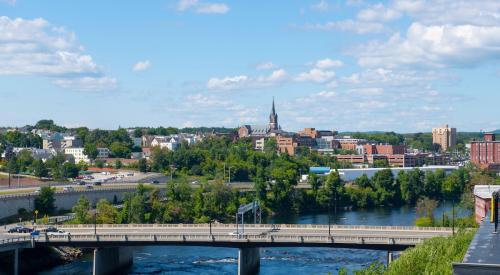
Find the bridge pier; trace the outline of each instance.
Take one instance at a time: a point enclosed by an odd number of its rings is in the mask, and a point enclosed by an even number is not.
[[[387,252],[387,266],[388,266],[392,263],[393,259],[393,252],[389,250]]]
[[[251,247],[249,248],[240,248],[238,254],[238,275],[244,275],[257,274],[260,268],[260,248],[256,247]]]
[[[129,267],[133,262],[133,255],[131,247],[112,247],[110,248],[94,248],[93,267],[93,275],[101,275],[117,273],[122,270]]]
[[[19,273],[19,249],[14,249],[14,258],[13,265],[14,263],[13,269],[13,273],[14,275],[18,275]]]

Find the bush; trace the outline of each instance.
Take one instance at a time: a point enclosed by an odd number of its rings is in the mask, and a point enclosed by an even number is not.
[[[429,227],[433,226],[433,222],[430,217],[420,217],[415,220],[415,225],[419,227]]]

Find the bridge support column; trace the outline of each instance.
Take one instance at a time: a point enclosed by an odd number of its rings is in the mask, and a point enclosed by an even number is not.
[[[239,249],[238,258],[238,275],[244,275],[257,274],[260,268],[260,248],[252,247],[250,248],[241,248]]]
[[[15,249],[14,252],[14,258],[13,265],[14,263],[13,269],[13,273],[14,275],[18,275],[19,273],[19,249]]]
[[[122,270],[128,268],[133,262],[133,255],[131,247],[113,247],[111,248],[94,248],[93,267],[93,275],[101,275],[117,273]]]
[[[393,252],[391,251],[387,251],[387,265],[388,267],[390,263],[391,264],[393,260]]]

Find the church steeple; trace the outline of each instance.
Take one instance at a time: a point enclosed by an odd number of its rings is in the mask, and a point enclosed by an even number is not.
[[[272,106],[271,115],[270,113],[269,120],[269,128],[272,130],[277,130],[279,129],[278,120],[278,116],[276,112],[275,107],[274,97],[273,96]]]

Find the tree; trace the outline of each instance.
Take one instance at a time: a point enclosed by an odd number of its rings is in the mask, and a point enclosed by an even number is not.
[[[380,159],[378,160],[374,160],[373,165],[373,167],[378,168],[388,168],[390,167],[389,163],[387,159]]]
[[[20,169],[17,160],[17,158],[14,154],[10,159],[7,165],[8,172],[12,174],[18,174]]]
[[[138,168],[140,172],[146,173],[148,170],[147,160],[143,158],[138,161]]]
[[[121,169],[123,165],[121,161],[118,159],[116,160],[115,161],[115,168],[117,169]]]
[[[106,224],[115,224],[117,221],[118,216],[118,212],[116,208],[109,202],[105,199],[101,199],[97,204],[96,208],[97,212],[97,223]]]
[[[418,169],[414,169],[408,172],[400,171],[397,176],[397,181],[400,187],[401,193],[401,197],[406,203],[411,204],[415,203],[423,192],[424,176],[423,172]]]
[[[355,180],[356,185],[357,185],[362,188],[371,187],[372,185],[372,183],[369,177],[365,174],[363,174]]]
[[[43,177],[47,177],[48,175],[48,170],[45,165],[43,161],[40,159],[41,160],[36,160],[33,164],[33,174],[37,177],[41,179]]]
[[[43,186],[45,187],[41,187],[39,195],[35,198],[34,205],[36,210],[38,210],[41,215],[49,215],[53,213],[56,208],[54,203],[55,201],[54,195],[55,193],[54,188],[52,188],[48,186]]]
[[[100,160],[96,160],[95,162],[95,166],[99,168],[104,168],[104,161],[103,161],[99,159]]]
[[[91,206],[90,202],[86,197],[82,195],[78,201],[73,207],[72,210],[75,214],[75,223],[79,224],[83,224],[87,223],[91,220],[89,212],[91,210]]]
[[[399,184],[395,184],[394,178],[391,169],[382,169],[384,170],[377,171],[372,178],[373,183],[375,191],[377,194],[377,204],[381,205],[384,204],[398,203],[400,199],[400,189]]]
[[[65,162],[62,166],[62,174],[61,172],[62,177],[67,178],[75,178],[78,176],[79,172],[79,170],[77,166],[73,163],[69,162]]]
[[[308,178],[308,182],[310,185],[315,195],[316,195],[318,190],[321,185],[321,183],[318,177],[315,173],[309,173]]]
[[[98,150],[96,145],[94,144],[96,143],[89,143],[85,144],[83,153],[93,162],[97,157],[98,155]]]
[[[123,142],[121,142],[115,141],[111,143],[110,147],[109,147],[112,154],[114,156],[118,158],[129,158],[131,153],[131,150],[127,144]]]
[[[321,191],[320,198],[320,202],[323,206],[327,206],[331,207],[332,201],[334,204],[334,208],[338,205],[341,197],[344,193],[344,189],[343,182],[339,174],[337,170],[330,172],[326,178],[325,183]]]

